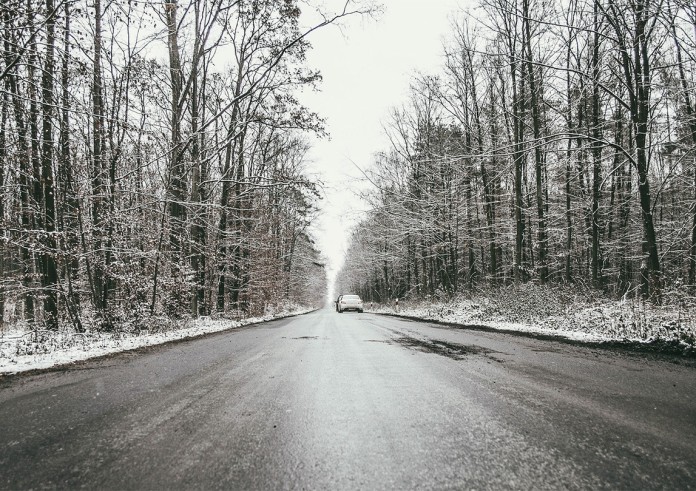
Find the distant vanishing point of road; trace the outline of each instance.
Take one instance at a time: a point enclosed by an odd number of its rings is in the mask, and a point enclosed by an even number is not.
[[[696,369],[693,362],[496,333],[463,330],[369,314],[339,313],[326,310],[81,364],[59,371],[0,378],[0,489],[350,489],[692,489],[696,487]]]

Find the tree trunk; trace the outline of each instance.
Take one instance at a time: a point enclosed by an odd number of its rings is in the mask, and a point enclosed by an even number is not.
[[[530,93],[530,102],[532,114],[532,124],[534,140],[535,169],[536,179],[536,200],[538,224],[538,239],[539,277],[541,282],[545,283],[548,278],[547,251],[548,246],[547,239],[545,209],[544,196],[545,196],[543,179],[545,172],[545,159],[542,149],[541,121],[536,78],[532,58],[529,0],[523,0],[523,23],[525,31],[524,41],[526,54],[526,67]]]
[[[565,207],[566,229],[566,241],[565,276],[566,282],[570,283],[573,281],[572,262],[573,249],[572,244],[573,233],[572,210],[572,198],[571,194],[572,190],[571,182],[572,176],[572,169],[573,151],[572,153],[573,139],[569,136],[567,142],[566,156],[565,183]],[[566,74],[567,118],[567,125],[569,135],[574,131],[573,124],[573,114],[572,110],[573,104],[571,93],[571,74],[570,70],[571,60],[571,44],[568,42],[566,64],[568,70]]]
[[[490,269],[491,279],[492,285],[496,284],[498,268],[496,239],[495,228],[495,204],[493,200],[493,186],[486,167],[484,154],[483,128],[481,120],[476,84],[472,63],[471,52],[467,50],[470,82],[471,100],[473,107],[473,112],[474,122],[476,129],[476,150],[480,160],[480,169],[483,187],[484,199],[484,210],[486,217],[486,225],[488,229],[489,237]]]
[[[0,122],[0,223],[4,223],[5,209],[5,164],[7,156],[7,142],[6,138],[8,122],[9,102],[8,92],[4,91],[2,95]],[[0,331],[4,331],[4,323],[5,319],[4,315],[5,307],[5,287],[4,283],[5,277],[5,267],[6,245],[9,241],[4,225],[0,233]]]
[[[202,61],[199,56],[200,50],[199,41],[201,36],[200,31],[200,3],[196,2],[194,6],[195,14],[195,26],[196,32],[194,46],[194,58],[192,62],[191,117],[191,132],[193,140],[191,148],[192,182],[191,201],[195,209],[192,217],[191,232],[193,243],[191,254],[191,266],[194,276],[194,289],[191,299],[191,313],[195,318],[205,312],[204,301],[205,287],[205,228],[202,223],[203,217],[203,194],[201,178],[201,170],[200,147],[202,136],[198,136],[199,126],[199,65]]]
[[[635,20],[635,30],[630,32],[623,29],[620,20],[626,14],[617,10],[613,0],[609,0],[609,11],[605,11],[605,17],[612,26],[616,34],[625,80],[625,85],[629,92],[629,108],[634,135],[635,151],[635,164],[638,175],[638,187],[644,235],[644,244],[643,249],[644,257],[642,265],[644,287],[643,294],[657,303],[661,303],[661,273],[657,242],[657,237],[652,214],[652,202],[648,172],[649,166],[647,141],[650,114],[651,80],[649,44],[649,33],[645,31],[651,17],[644,0],[640,0],[630,5],[632,15]]]
[[[21,225],[20,238],[20,256],[22,267],[22,276],[21,280],[24,298],[24,319],[30,323],[34,322],[34,300],[32,290],[33,260],[26,235],[32,228],[31,220],[33,213],[30,200],[31,172],[31,166],[30,159],[31,151],[29,147],[27,123],[24,118],[26,111],[23,103],[24,97],[20,96],[19,83],[16,68],[12,68],[7,74],[5,79],[12,101],[17,137],[19,172],[19,184]],[[9,9],[4,9],[4,21],[6,28],[4,39],[5,66],[11,66],[11,61],[17,56],[13,49],[16,44],[9,41],[13,39],[12,34]]]
[[[513,183],[514,195],[515,237],[514,262],[514,280],[518,284],[526,280],[524,254],[525,221],[523,195],[523,178],[524,156],[523,148],[524,126],[521,121],[522,111],[522,98],[517,85],[517,65],[514,54],[510,54],[510,72],[511,76],[513,123],[513,145],[514,179]]]
[[[42,128],[42,177],[44,205],[44,227],[46,234],[44,248],[42,252],[43,272],[43,279],[42,284],[44,300],[44,315],[47,328],[51,330],[58,330],[58,276],[56,260],[56,224],[55,191],[53,172],[54,143],[53,139],[54,105],[54,58],[55,36],[55,21],[53,15],[53,0],[46,0],[46,10],[49,16],[46,22],[46,52],[42,80],[42,111],[43,115]]]
[[[185,168],[182,161],[181,148],[181,122],[182,72],[178,40],[178,28],[177,13],[178,5],[177,0],[171,0],[164,4],[168,37],[169,66],[171,85],[171,96],[170,105],[171,109],[170,156],[168,172],[169,180],[167,192],[168,196],[168,209],[170,221],[170,233],[169,238],[171,254],[172,275],[175,279],[178,275],[181,264],[184,233],[186,185],[184,179]]]
[[[600,142],[602,135],[600,126],[599,69],[599,55],[600,43],[599,20],[597,1],[594,1],[594,25],[593,42],[591,63],[592,67],[592,145],[593,167],[592,202],[592,251],[591,255],[592,273],[592,281],[595,288],[602,289],[603,283],[600,261],[600,224],[599,209],[601,174],[601,162],[602,146]]]
[[[29,227],[26,229],[27,233],[35,236],[37,231],[44,227],[43,190],[41,179],[41,149],[39,131],[39,113],[37,88],[39,84],[36,79],[37,56],[36,41],[32,39],[29,46],[28,67],[28,81],[29,113],[28,117],[29,129],[29,143],[28,150],[30,169],[28,173],[29,207],[27,208]],[[41,252],[35,250],[31,250],[29,259],[25,265],[27,275],[32,278],[30,285],[35,288],[34,276],[37,272],[41,282],[45,273]],[[34,295],[32,302],[35,306],[39,303]],[[36,242],[33,237],[31,242]]]
[[[682,48],[677,36],[675,20],[672,16],[669,1],[668,4],[671,31],[675,46],[678,66],[679,78],[683,96],[683,105],[690,134],[692,143],[696,150],[696,115],[692,104],[689,85],[689,82],[686,76],[682,55]],[[694,180],[693,184],[694,202],[691,208],[692,217],[691,243],[689,250],[688,284],[692,286],[696,286],[696,155],[693,156],[693,166]],[[693,12],[696,14],[696,7]],[[694,26],[696,31],[696,23]]]
[[[217,295],[216,308],[218,312],[224,312],[225,308],[227,278],[228,274],[228,259],[227,232],[229,219],[228,215],[232,173],[232,163],[235,152],[236,135],[240,110],[239,97],[241,93],[245,68],[244,58],[240,56],[237,68],[237,78],[235,86],[234,98],[238,101],[233,106],[229,124],[226,134],[227,139],[222,176],[221,175],[222,185],[220,202],[221,212],[218,230],[219,234]]]
[[[245,239],[244,234],[246,208],[245,210],[244,194],[246,191],[246,187],[243,182],[245,177],[245,159],[244,157],[245,145],[246,122],[240,132],[236,148],[237,153],[234,176],[235,180],[233,189],[234,193],[233,204],[234,202],[234,242],[232,246],[232,273],[230,290],[231,300],[234,309],[241,310],[244,306],[242,295],[244,285],[245,267],[244,260],[246,253]]]
[[[104,204],[106,193],[106,188],[104,184],[105,162],[105,114],[101,60],[102,44],[102,19],[103,15],[101,0],[95,0],[94,56],[92,98],[93,113],[92,122],[92,194],[93,250],[95,255],[92,285],[92,295],[93,303],[99,313],[103,327],[107,329],[112,327],[107,313],[108,299],[106,294],[107,278],[102,249],[103,243],[103,228],[105,224],[105,211]]]
[[[70,123],[69,119],[70,109],[69,76],[70,28],[70,5],[66,2],[63,48],[63,58],[61,70],[61,83],[62,87],[61,102],[62,109],[60,123],[60,147],[59,170],[58,174],[61,185],[63,205],[60,210],[63,240],[62,249],[67,262],[64,266],[68,290],[66,301],[66,307],[72,318],[76,331],[80,332],[84,331],[79,316],[80,305],[79,296],[74,288],[74,282],[77,278],[79,271],[79,262],[77,258],[79,247],[78,233],[79,225],[77,218],[79,203],[77,197],[73,175],[70,151]]]

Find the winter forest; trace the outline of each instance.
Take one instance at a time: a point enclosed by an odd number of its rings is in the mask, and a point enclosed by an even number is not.
[[[2,222],[0,242],[0,311],[6,323],[19,320],[54,328],[67,323],[80,332],[88,325],[104,330],[159,314],[175,317],[217,314],[235,317],[255,315],[283,303],[310,306],[323,304],[326,287],[324,262],[308,231],[320,193],[319,184],[305,175],[306,134],[324,132],[322,118],[298,103],[294,93],[317,84],[321,75],[305,66],[308,33],[358,12],[347,2],[345,9],[304,28],[296,0],[147,2],[116,0],[3,0],[0,13],[1,58],[0,215]]]
[[[323,13],[298,0],[174,0],[154,3],[125,0],[2,0],[0,12],[0,321],[57,328],[66,324],[79,333],[90,327],[107,331],[157,315],[179,318],[215,315],[236,318],[261,314],[280,305],[322,306],[327,290],[326,262],[310,231],[323,193],[321,183],[305,171],[309,136],[326,134],[320,108],[304,108],[296,94],[320,86],[321,73],[306,63],[311,32],[377,9],[347,1],[340,11]],[[689,296],[696,279],[696,5],[687,0],[478,0],[452,16],[441,72],[414,76],[410,98],[383,123],[391,145],[378,151],[364,174],[372,189],[364,194],[371,210],[354,230],[345,268],[337,275],[337,291],[352,291],[373,302],[453,294],[508,285],[574,286],[615,298],[638,298],[657,304],[668,302],[675,290]],[[317,18],[308,22],[304,8]]]
[[[415,76],[409,99],[384,123],[391,144],[380,152],[366,176],[377,190],[367,194],[372,211],[353,233],[350,266],[338,276],[344,287],[377,302],[401,297],[438,298],[455,293],[490,290],[508,285],[568,286],[616,299],[637,298],[656,305],[690,297],[696,278],[696,3],[682,0],[481,0],[467,12],[455,17],[445,45],[445,61],[440,73]]]

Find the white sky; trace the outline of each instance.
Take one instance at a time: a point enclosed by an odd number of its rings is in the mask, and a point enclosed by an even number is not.
[[[438,73],[443,60],[443,41],[447,36],[452,15],[465,5],[466,0],[383,0],[384,12],[377,20],[353,18],[341,28],[330,26],[314,33],[310,39],[313,47],[308,57],[309,66],[320,70],[323,76],[320,93],[302,94],[303,102],[326,119],[330,140],[313,141],[310,172],[317,173],[325,183],[326,198],[323,203],[324,213],[319,223],[317,232],[318,244],[329,260],[329,273],[331,278],[342,263],[351,227],[358,219],[365,206],[355,194],[360,185],[361,173],[358,167],[365,169],[371,165],[373,153],[388,149],[388,143],[381,126],[387,121],[390,109],[406,103],[412,75],[416,73]]]

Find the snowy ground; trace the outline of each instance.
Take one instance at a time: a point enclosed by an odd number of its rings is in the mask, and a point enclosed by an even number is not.
[[[615,301],[604,298],[591,298],[570,290],[550,289],[529,285],[518,289],[511,287],[453,299],[425,299],[419,302],[401,300],[398,307],[393,304],[367,306],[367,311],[393,314],[454,324],[482,326],[495,329],[565,337],[572,340],[586,342],[627,341],[641,343],[668,342],[685,352],[696,353],[696,311],[694,299],[669,297],[665,305],[659,306],[633,300]],[[176,324],[169,320],[152,329],[112,333],[94,332],[81,334],[69,331],[50,332],[19,329],[0,331],[0,375],[50,367],[109,354],[230,329],[250,324],[303,313],[311,310],[294,307],[262,317],[239,320],[201,318]]]
[[[0,331],[0,375],[47,368],[114,353],[144,347],[235,328],[246,325],[308,312],[312,310],[298,308],[291,310],[286,310],[261,317],[247,318],[237,321],[226,319],[213,319],[206,317],[187,321],[179,328],[172,328],[170,323],[163,323],[171,328],[159,328],[153,331],[143,330],[132,332],[123,332],[107,333],[103,332],[79,333],[68,331],[51,332],[47,331],[30,331],[19,329]]]
[[[566,290],[551,290],[527,284],[523,289],[509,287],[471,297],[442,300],[433,299],[416,302],[400,300],[398,307],[393,302],[388,305],[374,305],[367,310],[453,324],[481,326],[493,329],[557,336],[581,342],[605,342],[616,341],[648,344],[658,342],[673,344],[683,351],[693,353],[696,349],[696,312],[692,299],[668,299],[671,303],[661,306],[635,300],[616,301],[604,298],[591,298]]]

